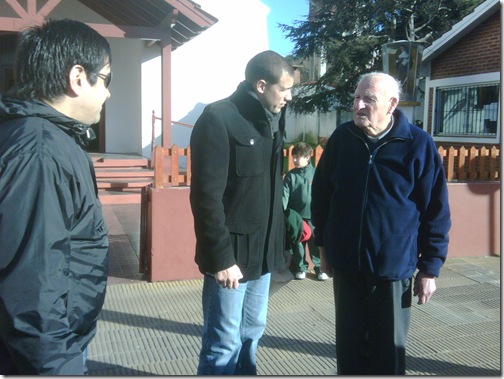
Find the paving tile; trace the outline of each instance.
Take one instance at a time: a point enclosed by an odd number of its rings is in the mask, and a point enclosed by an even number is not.
[[[201,280],[147,283],[138,272],[139,228],[139,204],[115,205],[104,205],[104,212],[112,234],[109,286],[103,310],[100,315],[97,335],[90,345],[88,362],[89,374],[95,376],[129,376],[172,375],[183,376],[196,374],[201,338],[202,321],[201,308]],[[438,289],[428,304],[412,306],[412,319],[407,348],[407,375],[476,376],[501,376],[501,332],[500,257],[465,258],[448,258],[437,281]],[[319,375],[332,376],[336,375],[334,308],[331,280],[321,282],[308,278],[302,281],[292,281],[276,287],[270,299],[267,328],[258,348],[258,375]]]

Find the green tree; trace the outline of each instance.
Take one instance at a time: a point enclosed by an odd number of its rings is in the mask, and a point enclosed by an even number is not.
[[[294,21],[294,25],[278,24],[284,33],[295,43],[293,58],[298,61],[308,60],[320,57],[325,59],[327,68],[325,74],[319,77],[315,74],[314,80],[300,88],[291,105],[295,112],[304,114],[316,111],[325,112],[335,107],[348,108],[352,102],[352,93],[359,76],[364,73],[383,69],[381,48],[384,43],[402,40],[415,41],[427,46],[447,31],[484,0],[356,0],[352,1],[338,0],[310,0],[310,16],[305,20]]]

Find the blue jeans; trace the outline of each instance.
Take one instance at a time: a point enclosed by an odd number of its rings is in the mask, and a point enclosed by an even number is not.
[[[213,276],[205,275],[204,280],[202,297],[204,322],[202,341],[202,347],[199,358],[198,375],[256,375],[256,353],[259,339],[262,335],[266,325],[270,280],[270,273],[262,275],[259,279],[241,283],[237,289],[223,288],[217,284]]]

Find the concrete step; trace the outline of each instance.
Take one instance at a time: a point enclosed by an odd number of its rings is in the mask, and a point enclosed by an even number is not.
[[[132,167],[119,167],[117,168],[99,168],[95,169],[95,173],[97,178],[112,178],[116,179],[123,178],[154,178],[154,171],[146,168]]]
[[[132,192],[134,191],[107,191],[101,190],[98,192],[98,196],[102,204],[141,204],[141,191]]]
[[[90,154],[94,165],[100,201],[104,204],[128,204],[141,202],[141,189],[144,187],[153,183],[154,174],[153,170],[148,169],[149,161],[147,158],[133,154],[103,154],[96,153]]]
[[[104,179],[97,179],[97,183],[98,189],[121,191],[129,189],[140,189],[147,185],[152,184],[152,180],[140,178],[138,179],[127,178],[115,179],[110,179],[106,178]]]
[[[148,167],[149,162],[147,158],[141,159],[134,158],[132,159],[123,158],[125,159],[106,159],[102,158],[92,162],[96,168],[104,168],[127,167]]]

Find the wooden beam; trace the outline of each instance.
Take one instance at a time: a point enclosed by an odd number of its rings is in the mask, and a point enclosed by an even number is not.
[[[172,49],[171,40],[171,34],[169,31],[162,40],[161,38],[161,51],[162,73],[162,146],[169,149],[171,146],[171,85],[172,84],[171,77],[171,53]]]

